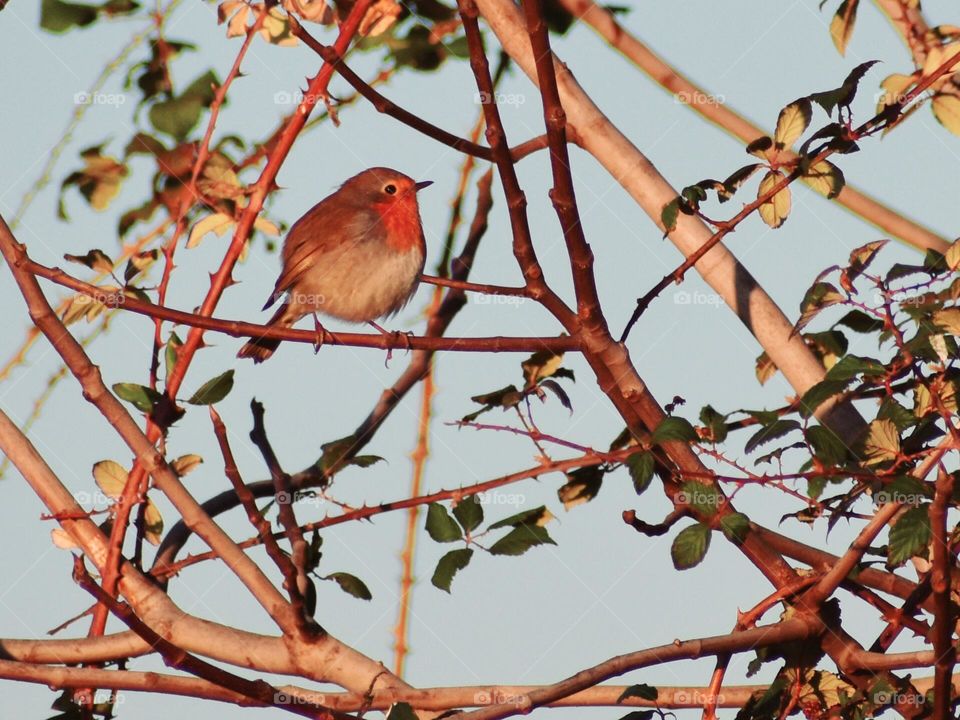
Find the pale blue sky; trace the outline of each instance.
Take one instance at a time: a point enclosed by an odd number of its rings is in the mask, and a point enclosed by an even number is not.
[[[767,595],[768,587],[740,554],[716,536],[704,565],[676,573],[668,556],[672,536],[644,539],[620,521],[621,510],[634,507],[649,522],[659,521],[669,506],[656,486],[637,499],[623,471],[609,477],[597,500],[565,513],[554,495],[563,478],[555,474],[504,490],[500,499],[484,508],[493,519],[545,502],[560,519],[548,528],[559,545],[536,548],[519,558],[476,557],[446,595],[428,583],[436,561],[447,550],[423,535],[419,543],[407,679],[418,686],[552,682],[614,655],[682,638],[729,632],[737,613]],[[886,74],[913,70],[906,50],[872,5],[864,4],[846,59],[836,53],[817,2],[637,3],[622,22],[683,72],[756,122],[771,128],[781,107],[799,96],[837,86],[853,66],[870,58],[884,61],[867,76],[854,108],[860,121],[870,116],[878,83]],[[264,401],[273,444],[286,470],[299,470],[317,458],[321,443],[349,434],[406,364],[401,353],[385,369],[382,352],[286,345],[264,366],[234,360],[239,340],[211,334],[185,381],[186,394],[214,375],[236,366],[237,386],[221,406],[245,480],[264,478],[263,464],[248,442],[250,397]],[[0,15],[0,41],[8,52],[0,87],[7,104],[0,120],[0,212],[9,217],[62,133],[74,101],[142,21],[121,20],[55,37],[38,30],[38,4],[12,3]],[[709,292],[693,274],[681,289],[668,289],[633,331],[628,347],[640,372],[662,403],[679,394],[688,401],[681,413],[692,419],[706,402],[721,410],[778,406],[791,391],[779,376],[761,388],[753,377],[758,345],[722,304],[683,304],[679,292]],[[288,224],[347,177],[370,165],[387,165],[436,184],[420,194],[432,268],[445,232],[459,159],[456,153],[360,104],[343,111],[339,129],[325,123],[300,139],[280,174],[268,216]],[[554,46],[599,106],[678,188],[706,177],[722,177],[749,161],[741,146],[673,100],[606,47],[586,27],[577,27]],[[888,137],[862,142],[862,152],[838,160],[848,180],[948,237],[956,235],[957,141],[924,109]],[[598,281],[610,324],[621,329],[636,298],[681,260],[677,252],[594,160],[571,149],[583,223],[597,259]],[[39,637],[90,602],[69,580],[70,556],[51,546],[41,506],[15,471],[0,486],[0,526],[6,530],[5,585],[0,591],[0,637]],[[53,264],[95,246],[115,253],[117,213],[141,202],[150,176],[141,159],[108,213],[94,213],[73,190],[68,194],[69,224],[55,219],[58,181],[79,166],[78,149],[108,141],[114,154],[131,133],[133,94],[122,88],[122,72],[104,88],[126,102],[93,107],[16,232],[37,261]],[[426,491],[466,485],[535,464],[533,448],[519,437],[459,430],[446,424],[474,408],[469,396],[518,382],[520,355],[485,356],[441,355]],[[793,319],[803,292],[822,268],[845,260],[851,248],[881,237],[877,231],[800,187],[789,222],[775,233],[752,217],[727,243]],[[394,513],[325,533],[323,571],[349,571],[365,579],[375,597],[369,604],[351,598],[329,583],[320,587],[318,618],[332,633],[374,658],[390,663],[403,514]],[[65,484],[77,491],[92,489],[91,464],[107,457],[126,463],[129,454],[69,380],[59,386],[30,435]],[[219,121],[218,133],[262,138],[287,109],[274,103],[275,93],[294,92],[319,65],[310,50],[269,47],[256,41]],[[368,449],[389,462],[338,476],[336,498],[356,505],[400,498],[407,494],[419,392],[404,401]],[[451,60],[437,73],[400,72],[383,92],[455,134],[468,133],[478,111],[468,64]],[[172,596],[187,612],[269,634],[275,630],[221,565],[188,570],[171,585]],[[579,382],[567,387],[575,409],[572,417],[555,400],[536,410],[542,430],[604,448],[623,426],[579,357],[569,356]],[[174,63],[176,78],[185,83],[210,66],[223,78],[241,42],[225,38],[211,3],[183,2],[167,23],[167,37],[195,42],[201,50]],[[566,298],[572,297],[563,244],[548,197],[549,165],[540,153],[518,167],[547,280]],[[109,383],[146,380],[151,324],[139,316],[119,314],[90,352]],[[451,335],[556,334],[560,327],[539,307],[473,303],[455,320]],[[206,412],[194,409],[170,432],[169,454],[200,453],[207,462],[187,480],[200,500],[227,487]],[[255,246],[217,311],[220,317],[266,320],[260,308],[278,273],[278,258]],[[489,228],[472,279],[509,285],[519,282],[499,183]],[[16,420],[26,417],[57,361],[42,341],[0,390],[0,406]],[[181,250],[169,297],[182,310],[197,305],[226,243],[210,236],[199,249]],[[512,144],[543,131],[537,100],[526,77],[515,70],[502,88],[519,101],[501,109]],[[8,357],[30,322],[8,273],[0,268],[0,326]],[[706,684],[713,665],[710,659],[632,673],[618,683]],[[197,711],[195,701],[125,693],[121,714],[145,720]],[[749,488],[738,496],[738,509],[770,527],[796,506]],[[2,683],[5,705],[40,718],[54,697],[45,687]],[[872,614],[849,602],[849,631],[869,644],[876,632]],[[429,293],[423,289],[391,325],[416,331]],[[950,2],[924,2],[930,24],[958,22]],[[617,718],[617,708],[586,711],[539,711],[535,716]],[[805,541],[823,542],[824,529],[784,525],[786,531]],[[883,263],[915,259],[913,251],[891,244],[880,258]],[[234,513],[225,524],[239,538],[252,534],[246,521]],[[374,54],[350,60],[364,76],[375,70]],[[233,717],[235,708],[210,705],[203,717]],[[741,680],[747,657],[733,662],[729,682]],[[321,518],[326,508],[301,507],[302,519]],[[842,524],[830,538],[837,549],[849,532]],[[262,717],[282,717],[281,711],[247,711]],[[739,198],[718,214],[735,213]],[[153,659],[135,667],[161,669]]]

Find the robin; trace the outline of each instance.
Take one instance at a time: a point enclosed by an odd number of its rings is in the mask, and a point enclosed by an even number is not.
[[[406,175],[390,168],[374,167],[357,174],[307,212],[290,228],[283,246],[283,267],[272,294],[262,309],[267,309],[286,293],[286,299],[268,322],[269,326],[290,327],[307,314],[318,313],[353,322],[367,322],[383,332],[374,320],[397,313],[409,300],[416,289],[424,266],[426,250],[416,193],[433,182],[416,182]],[[280,344],[279,340],[258,337],[246,343],[237,354],[241,358],[251,357],[257,364],[269,358]]]

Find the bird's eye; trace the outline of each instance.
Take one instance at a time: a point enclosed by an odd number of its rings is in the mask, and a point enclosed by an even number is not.
[[[384,186],[384,191],[388,194],[392,195],[396,194],[397,190],[397,186],[391,183]]]

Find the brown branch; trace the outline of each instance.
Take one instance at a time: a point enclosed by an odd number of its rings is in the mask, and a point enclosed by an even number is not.
[[[729,103],[718,99],[704,88],[696,85],[673,68],[619,22],[611,11],[591,0],[559,0],[578,19],[586,23],[612,47],[626,57],[651,79],[676,97],[682,105],[726,131],[746,145],[769,134],[732,109]],[[883,232],[921,249],[934,249],[944,253],[950,242],[847,183],[834,200]],[[779,154],[789,162],[798,157],[787,149]],[[894,0],[881,0],[881,4],[899,4]]]
[[[457,0],[470,54],[470,65],[475,77],[480,96],[487,128],[486,135],[506,196],[513,237],[513,251],[524,278],[530,297],[544,305],[572,334],[576,328],[575,317],[571,311],[547,285],[533,243],[526,210],[526,200],[519,183],[496,102],[496,94],[477,19],[478,11],[474,0]]]
[[[237,498],[246,513],[248,520],[257,532],[257,536],[269,556],[284,576],[286,584],[294,588],[297,587],[297,571],[290,559],[282,550],[272,532],[270,524],[256,505],[254,496],[243,482],[230,446],[226,428],[219,414],[211,404],[209,408],[211,420],[224,462],[224,473],[233,488]],[[298,608],[294,607],[296,624],[285,627],[285,616],[277,616],[273,618],[285,632],[291,633],[301,625],[298,619],[304,616],[297,612]]]
[[[262,680],[251,681],[206,662],[176,646],[157,633],[136,616],[130,606],[115,599],[95,582],[84,566],[82,558],[78,557],[74,561],[74,580],[85,590],[95,597],[99,603],[108,606],[110,611],[141,637],[162,656],[167,665],[191,674],[216,685],[236,692],[258,703],[278,708],[309,718],[323,718],[332,717],[344,720],[354,717],[316,704],[288,698],[274,687]]]
[[[30,260],[22,246],[17,245],[14,251],[21,266],[30,272],[62,286],[71,288],[112,308],[122,309],[152,318],[159,318],[191,327],[219,332],[234,337],[263,337],[314,345],[348,346],[382,349],[471,352],[481,351],[498,352],[534,352],[541,350],[560,352],[576,351],[576,341],[568,336],[545,337],[507,337],[451,338],[427,335],[420,337],[394,333],[388,334],[372,334],[284,329],[247,322],[226,320],[164,307],[119,293],[105,290],[76,279],[57,268],[51,268]]]
[[[523,0],[522,4],[526,18],[527,30],[535,60],[545,123],[550,151],[551,168],[554,185],[549,194],[561,225],[569,256],[580,322],[606,330],[606,322],[601,309],[593,271],[593,253],[585,237],[577,205],[567,145],[567,122],[560,98],[548,30],[540,0]]]
[[[952,588],[951,581],[953,558],[949,548],[948,513],[953,500],[954,476],[940,465],[935,494],[929,511],[932,539],[932,567],[930,577],[930,586],[933,594],[934,616],[932,631],[932,642],[935,660],[934,691],[934,709],[932,717],[936,720],[947,720],[952,717],[954,690],[952,683],[953,668],[956,662],[956,648],[953,641],[956,615],[951,597]]]
[[[753,649],[814,636],[822,631],[822,626],[816,622],[795,618],[776,624],[739,632],[688,641],[678,640],[671,644],[619,656],[584,670],[558,683],[532,691],[508,704],[496,704],[480,710],[452,715],[450,720],[498,720],[520,714],[524,714],[562,698],[633,670],[683,659],[697,658],[709,655],[748,651]]]
[[[671,284],[681,282],[687,271],[691,268],[726,236],[735,230],[739,224],[762,205],[768,202],[778,193],[802,175],[801,165],[792,170],[766,192],[761,194],[730,219],[723,222],[715,233],[695,251],[688,256],[675,270],[665,276],[639,300],[619,340],[624,343],[635,323],[660,292]],[[897,103],[890,105],[856,128],[848,131],[846,138],[853,141],[870,135],[882,129],[889,129],[903,118],[903,110],[941,77],[948,73],[960,60],[960,51],[944,62],[929,75],[921,79],[910,92],[906,93]],[[811,157],[806,167],[813,167],[840,150],[827,147]]]
[[[294,497],[291,491],[290,477],[283,470],[267,436],[264,420],[264,406],[254,398],[250,403],[254,421],[254,426],[250,433],[250,438],[260,452],[267,466],[271,476],[278,508],[279,519],[291,548],[291,558],[288,566],[294,571],[285,573],[284,586],[290,597],[299,632],[305,636],[312,631],[307,618],[313,613],[305,607],[305,600],[310,582],[307,576],[307,556],[308,546],[298,525],[293,506]]]

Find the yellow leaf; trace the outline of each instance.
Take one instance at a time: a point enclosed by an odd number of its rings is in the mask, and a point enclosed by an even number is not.
[[[160,544],[162,538],[163,526],[163,521],[162,516],[154,503],[147,498],[144,513],[144,538],[150,543],[155,546]]]
[[[928,340],[931,346],[937,354],[942,363],[946,363],[949,357],[949,353],[944,336],[941,334],[933,334],[929,336]]]
[[[93,467],[93,476],[99,488],[109,497],[115,499],[119,498],[123,491],[127,481],[128,475],[127,470],[117,462],[110,460],[105,460],[96,463]]]
[[[280,229],[276,224],[269,220],[260,216],[258,216],[254,223],[254,228],[271,237],[276,237],[280,235]]]
[[[773,229],[780,227],[785,221],[791,209],[791,196],[789,187],[785,187],[758,207],[762,220]],[[758,191],[758,199],[771,191],[785,176],[778,171],[769,171],[761,181]]]
[[[383,33],[395,23],[402,11],[401,5],[395,0],[377,0],[367,11],[362,20],[359,29],[361,35],[374,37]]]
[[[909,88],[915,84],[917,78],[915,75],[893,74],[885,78],[881,83],[881,87],[884,91],[884,95],[880,99],[877,106],[877,113],[881,112],[887,105],[893,104],[901,100],[906,94]]]
[[[899,433],[895,424],[890,419],[879,419],[870,423],[869,434],[865,444],[865,451],[867,458],[865,464],[870,465],[894,460],[898,457],[900,449]]]
[[[202,457],[196,454],[187,454],[177,458],[170,463],[171,469],[181,478],[193,470],[198,466],[203,463]]]
[[[960,265],[960,239],[953,242],[945,254],[945,259],[950,270],[957,270]]]
[[[960,98],[956,94],[938,93],[933,97],[932,104],[932,110],[937,120],[952,133],[956,135],[960,135]]]
[[[787,105],[779,114],[773,140],[779,148],[790,148],[803,133],[809,125],[812,115],[811,103],[806,98]]]
[[[916,418],[921,418],[932,411],[931,394],[928,388],[925,385],[919,384],[914,388],[914,414]]]
[[[292,34],[290,25],[286,15],[275,7],[270,9],[260,31],[261,36],[270,43],[280,46],[294,46],[298,44],[298,39]]]
[[[830,26],[830,34],[836,48],[841,55],[845,55],[846,48],[854,28],[859,0],[843,0],[831,21]]]
[[[823,160],[811,167],[803,177],[809,186],[816,191],[829,199],[836,197],[843,188],[845,181],[842,172],[834,165],[828,161]]]
[[[216,213],[207,216],[193,225],[185,247],[192,248],[197,246],[206,234],[213,231],[218,237],[223,236],[226,231],[235,224],[233,217],[223,213]]]
[[[960,308],[947,308],[933,312],[933,320],[936,325],[943,328],[952,334],[960,336]]]
[[[335,18],[334,14],[331,8],[325,0],[284,0],[283,6],[287,11],[298,15],[304,19],[309,21],[327,25],[331,24]]]
[[[760,384],[763,385],[771,378],[775,375],[778,369],[765,351],[756,360],[755,374]]]
[[[51,532],[51,538],[53,543],[57,548],[70,550],[73,549],[77,549],[80,547],[72,538],[68,533],[61,528],[54,528]]]

